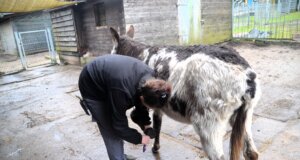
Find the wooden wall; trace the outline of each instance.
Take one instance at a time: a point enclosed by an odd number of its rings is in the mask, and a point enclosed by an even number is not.
[[[61,58],[69,63],[74,64],[78,64],[80,63],[79,58],[78,41],[76,31],[76,27],[74,17],[73,9],[72,7],[68,7],[63,9],[57,10],[51,12],[52,28],[52,29],[54,36],[55,46],[56,50],[60,55]]]

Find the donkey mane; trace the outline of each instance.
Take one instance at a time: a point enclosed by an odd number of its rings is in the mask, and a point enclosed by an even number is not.
[[[123,35],[120,39],[118,47],[118,51],[123,54],[134,57],[138,58],[145,49],[148,49],[149,54],[149,58],[146,60],[146,64],[148,64],[150,57],[155,54],[161,49],[166,49],[166,52],[174,52],[179,53],[181,54],[176,54],[177,59],[180,61],[187,59],[189,57],[194,54],[204,54],[209,56],[212,58],[216,58],[227,63],[230,63],[236,65],[240,65],[245,69],[250,67],[249,63],[242,57],[239,54],[236,50],[229,46],[221,45],[204,45],[182,46],[176,46],[172,45],[168,46],[160,45],[162,46],[156,45],[152,45],[154,46],[143,44],[145,43],[138,42],[124,36]]]
[[[181,54],[177,54],[177,58],[180,60],[184,60],[189,57],[193,54],[197,54],[202,53],[207,55],[211,57],[212,58],[216,58],[222,61],[233,64],[238,65],[240,65],[244,67],[245,70],[246,68],[250,67],[250,66],[246,60],[242,57],[240,56],[238,52],[231,47],[223,45],[209,45],[211,46],[205,45],[196,45],[192,46],[168,46],[166,51],[169,52],[175,51],[176,52]]]

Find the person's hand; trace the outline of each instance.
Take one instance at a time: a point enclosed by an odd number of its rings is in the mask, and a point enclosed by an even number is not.
[[[151,128],[151,125],[145,125],[144,128],[145,129]]]
[[[142,144],[147,145],[150,143],[150,137],[146,135],[143,135],[142,138]]]

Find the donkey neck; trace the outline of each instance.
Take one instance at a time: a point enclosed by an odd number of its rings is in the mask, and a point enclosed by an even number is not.
[[[124,55],[133,57],[141,59],[140,58],[140,56],[145,49],[149,47],[148,46],[142,43],[128,39],[126,38],[127,39],[123,38],[125,39],[121,39],[118,46],[118,52]]]

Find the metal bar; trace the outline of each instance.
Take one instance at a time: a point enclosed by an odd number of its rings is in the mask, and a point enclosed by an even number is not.
[[[276,23],[274,23],[275,27],[275,34],[274,38],[276,39],[277,38],[278,30],[277,31],[278,27],[278,24]],[[279,14],[277,12],[275,13],[275,17],[274,21],[276,22],[277,18],[277,14]]]
[[[27,45],[39,44],[47,42],[48,41],[39,41],[41,42],[33,43],[29,43],[23,44],[24,46]]]
[[[22,53],[25,65],[25,69],[29,68],[28,67],[26,56],[26,54],[24,48],[21,34],[19,33],[20,40],[20,44],[22,52],[20,53]]]
[[[53,57],[52,50],[50,44],[48,35],[47,30],[44,31],[46,38],[48,50],[48,52],[51,58],[51,63],[55,63],[53,61]]]
[[[299,20],[297,20],[297,31],[299,31]],[[300,6],[300,3],[299,4]]]
[[[50,47],[48,38],[46,30],[44,30],[44,33],[46,37],[47,47],[48,47],[48,51],[50,54]]]
[[[19,32],[19,34],[30,33],[40,32],[44,32],[46,30],[37,30],[35,31],[29,31],[23,32]]]
[[[282,33],[282,38],[284,38],[284,34],[285,30],[284,32],[285,26],[285,13],[283,17],[284,17],[283,23],[283,27],[282,30],[283,28]]]
[[[51,52],[52,60],[51,58],[52,63],[57,63],[56,60],[56,53],[54,49],[53,41],[50,29],[48,27],[47,30],[47,35],[49,36],[47,36],[49,40],[49,43]]]
[[[17,44],[18,51],[20,59],[20,61],[24,69],[26,69],[26,65],[25,64],[24,59],[21,48],[20,40],[17,32],[14,32],[15,37]]]
[[[271,27],[272,21],[271,23],[272,19],[273,7],[273,5],[272,5],[269,7],[271,11],[270,11],[268,23],[269,27],[269,33],[270,33],[269,37],[270,39],[272,35],[272,31]]]
[[[234,5],[234,0],[232,0],[232,9],[231,7],[232,11],[231,21],[232,31],[232,38],[234,38],[234,27],[235,29],[234,24],[234,18],[235,14],[233,13],[235,13],[234,8],[235,10]]]
[[[268,19],[268,10],[269,12],[268,7],[268,3],[266,3],[265,6],[264,23],[263,29],[264,28],[263,30],[265,34],[266,33],[264,37],[262,38],[267,39],[268,38],[267,35],[268,35],[267,32],[267,28],[266,27]]]

